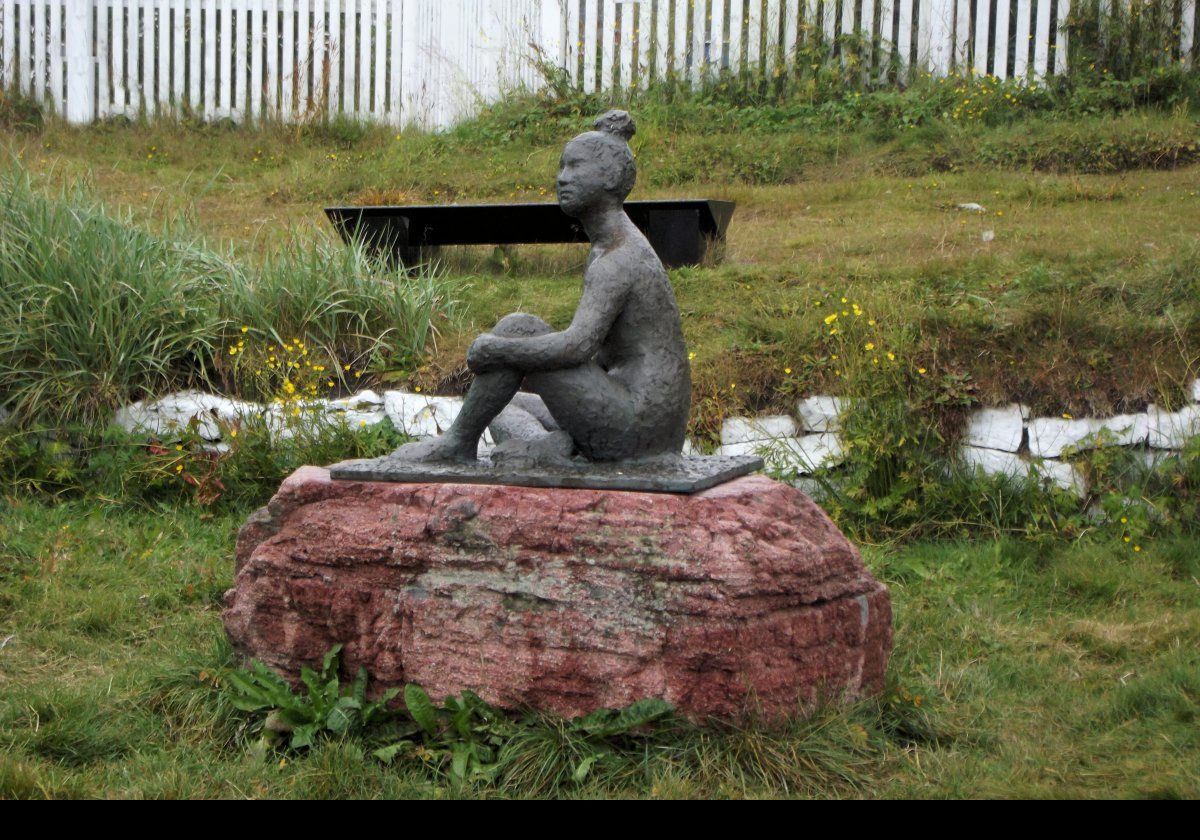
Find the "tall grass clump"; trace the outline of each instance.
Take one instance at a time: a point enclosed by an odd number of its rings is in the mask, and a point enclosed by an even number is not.
[[[452,317],[457,307],[458,283],[433,266],[410,273],[385,262],[360,245],[348,246],[324,240],[290,241],[266,256],[253,270],[234,273],[220,300],[220,322],[231,325],[249,326],[265,338],[284,345],[299,337],[342,373],[348,364],[358,371],[367,367],[407,370],[417,364],[438,335],[440,325]]]
[[[21,425],[60,428],[70,425],[93,426],[106,420],[116,407],[134,400],[192,386],[228,391],[237,389],[228,348],[247,334],[283,344],[297,339],[306,343],[348,390],[361,382],[342,375],[350,370],[407,368],[416,364],[454,309],[456,284],[434,269],[412,274],[368,254],[362,245],[346,247],[328,240],[291,240],[255,262],[242,261],[207,244],[177,219],[168,219],[160,232],[148,231],[99,205],[83,188],[74,187],[52,194],[41,190],[19,166],[0,178],[0,404],[12,411]]]
[[[121,402],[202,379],[224,325],[217,309],[222,287],[234,270],[228,262],[177,230],[155,235],[135,227],[127,219],[106,212],[80,188],[70,188],[53,195],[40,192],[21,169],[14,166],[0,178],[0,397],[22,422],[56,424],[99,421]]]

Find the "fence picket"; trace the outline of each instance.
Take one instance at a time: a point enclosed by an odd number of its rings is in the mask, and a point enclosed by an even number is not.
[[[831,49],[835,47],[838,36],[839,22],[837,0],[821,0],[822,5],[821,12],[822,24],[821,29],[825,42]]]
[[[875,77],[880,81],[887,81],[892,55],[896,54],[895,39],[893,27],[894,0],[879,0],[877,13],[878,21],[877,34],[875,40],[875,51],[877,66],[877,72]]]
[[[1034,37],[1034,72],[1036,77],[1044,78],[1047,73],[1048,65],[1049,46],[1048,41],[1050,18],[1050,0],[1037,0],[1036,25],[1036,31]]]
[[[14,87],[17,78],[16,67],[16,58],[17,54],[15,40],[17,31],[15,18],[16,14],[16,6],[14,0],[4,0],[2,9],[3,19],[3,49],[2,64],[0,68],[0,80],[5,88]]]
[[[371,108],[372,58],[371,19],[373,0],[358,0],[357,20],[358,24],[357,44],[359,53],[358,66],[357,106],[354,114],[360,118],[365,118],[369,115]]]
[[[601,13],[601,24],[598,38],[601,56],[600,71],[597,88],[600,92],[613,89],[614,69],[614,45],[616,29],[614,23],[617,11],[616,0],[602,0]]]
[[[96,28],[95,32],[96,44],[97,83],[95,96],[96,100],[96,117],[102,119],[109,116],[111,109],[110,65],[109,58],[111,54],[109,38],[110,12],[109,3],[103,2],[96,10]],[[11,7],[11,0],[6,3],[6,14]],[[9,36],[6,31],[6,46],[9,42]],[[6,22],[10,19],[6,15]]]
[[[907,73],[913,64],[913,38],[912,27],[914,19],[913,10],[914,0],[899,0],[899,6],[896,50],[899,56],[899,72],[903,75]]]
[[[93,9],[90,4],[77,3],[67,7],[65,17],[61,20],[62,28],[55,30],[55,41],[58,42],[58,32],[62,33],[62,55],[55,62],[60,68],[60,79],[65,70],[63,102],[63,115],[73,123],[90,122],[95,116],[94,100],[95,96],[93,56]]]
[[[389,6],[390,56],[391,78],[390,77],[388,122],[398,127],[402,125],[402,113],[400,104],[403,79],[400,71],[402,58],[403,19],[401,15],[401,3],[393,1]]]
[[[387,36],[386,6],[387,0],[376,0],[376,5],[374,21],[374,32],[375,46],[374,50],[375,76],[372,104],[372,114],[376,120],[384,118],[386,114],[388,45]]]
[[[172,70],[170,82],[169,95],[175,113],[179,114],[186,97],[186,49],[187,45],[186,28],[186,0],[170,0],[171,44],[172,48],[171,65]]]
[[[764,30],[762,12],[762,0],[749,0],[746,12],[746,68],[753,74],[761,73],[763,62],[763,52]]]
[[[634,4],[629,2],[620,2],[618,6],[619,12],[619,29],[620,45],[618,61],[619,87],[623,92],[631,87],[634,55],[633,48],[633,18]]]
[[[66,102],[64,92],[63,57],[64,49],[62,23],[62,8],[60,0],[51,0],[49,7],[49,30],[46,48],[48,55],[48,84],[53,98],[51,103],[57,110],[60,115],[65,115]]]
[[[975,73],[981,75],[986,74],[987,54],[987,17],[990,5],[989,0],[957,0],[957,13],[955,18],[954,47],[952,58],[952,68],[958,73]],[[972,33],[972,6],[976,15],[974,33]],[[978,64],[982,53],[983,67]],[[984,17],[981,26],[980,11]],[[981,32],[983,36],[982,45],[979,37]]]
[[[46,93],[46,19],[45,14],[47,10],[43,0],[31,0],[33,43],[31,48],[34,68],[33,87],[34,96],[40,101],[45,101]]]
[[[348,115],[353,115],[357,106],[357,91],[356,70],[358,59],[357,36],[357,0],[342,0],[341,41],[341,96],[340,113]]]
[[[677,0],[674,6],[674,36],[671,42],[671,66],[676,78],[683,82],[688,78],[688,0]]]
[[[743,32],[746,20],[745,0],[729,0],[727,35],[728,45],[728,68],[730,72],[735,74],[740,73],[745,66],[744,57],[744,41]]]
[[[1031,40],[1030,27],[1030,19],[1031,5],[1030,0],[1017,0],[1016,11],[1017,17],[1015,25],[1013,68],[1013,76],[1017,78],[1023,78],[1027,76],[1028,70],[1029,40]]]
[[[781,13],[784,19],[784,27],[782,47],[781,46],[783,59],[790,68],[794,59],[799,30],[800,17],[803,6],[803,0],[784,0]]]
[[[765,71],[769,76],[773,75],[780,60],[780,43],[781,5],[780,0],[766,0],[762,13],[762,20],[763,62]]]
[[[1192,67],[1195,40],[1195,29],[1197,18],[1197,5],[1196,0],[1183,0],[1181,7],[1181,58],[1186,67]]]
[[[1054,52],[1053,71],[1056,75],[1063,73],[1067,70],[1068,46],[1068,35],[1067,18],[1070,12],[1070,0],[1058,0],[1057,7],[1057,19],[1055,25],[1057,35]]]
[[[248,63],[250,44],[247,32],[249,18],[247,12],[247,0],[234,0],[233,11],[233,30],[230,41],[234,53],[232,118],[239,123],[246,119],[248,107],[247,93]]]
[[[643,0],[636,5],[637,17],[637,66],[638,86],[643,89],[647,88],[652,74],[651,55],[651,39],[653,28],[653,5],[651,0]],[[723,0],[713,0],[717,4]]]
[[[1008,37],[1010,18],[1010,3],[1005,0],[998,0],[996,8],[995,31],[996,35],[992,74],[1000,78],[1008,78],[1008,60],[1009,44]]]

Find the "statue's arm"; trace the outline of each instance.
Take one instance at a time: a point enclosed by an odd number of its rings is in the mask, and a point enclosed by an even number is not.
[[[578,366],[593,358],[599,351],[614,322],[625,305],[630,285],[628,277],[594,263],[589,269],[582,296],[570,326],[565,330],[537,336],[513,337],[484,334],[477,339],[468,352],[467,363],[474,372],[481,373],[501,367],[514,367],[523,371],[551,370]]]

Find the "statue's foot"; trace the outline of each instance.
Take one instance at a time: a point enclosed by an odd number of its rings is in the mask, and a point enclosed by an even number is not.
[[[390,457],[401,461],[423,463],[474,463],[477,459],[477,443],[465,444],[446,434],[436,437],[405,444],[394,450]]]

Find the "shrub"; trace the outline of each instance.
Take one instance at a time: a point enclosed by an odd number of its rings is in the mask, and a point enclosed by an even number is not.
[[[52,196],[38,190],[18,166],[0,179],[0,401],[15,413],[19,425],[55,428],[102,423],[119,404],[191,386],[232,386],[232,370],[224,348],[247,332],[281,343],[301,335],[328,358],[348,360],[356,370],[413,367],[437,333],[439,323],[454,313],[456,285],[432,268],[412,276],[367,254],[363,247],[334,245],[328,241],[288,242],[256,264],[240,262],[211,248],[173,219],[157,234],[134,226],[127,216],[110,214],[78,187]],[[341,366],[331,372],[338,384],[359,384],[345,381]]]

